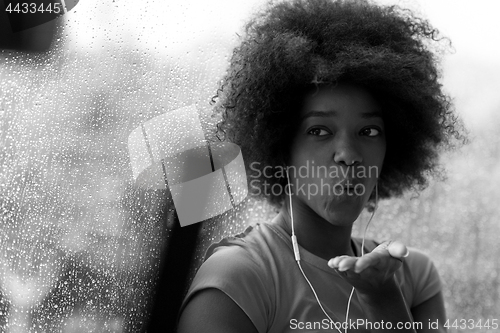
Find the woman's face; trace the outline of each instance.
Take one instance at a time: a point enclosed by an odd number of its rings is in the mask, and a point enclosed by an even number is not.
[[[382,167],[386,150],[385,130],[380,108],[371,95],[365,90],[357,86],[340,84],[336,86],[323,86],[317,92],[308,94],[300,111],[301,121],[291,147],[291,167],[289,171],[292,190],[306,210],[311,210],[330,223],[340,226],[346,226],[353,223],[365,206],[374,188]]]

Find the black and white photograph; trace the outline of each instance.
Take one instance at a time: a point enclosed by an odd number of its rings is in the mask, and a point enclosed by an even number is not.
[[[65,333],[155,333],[408,332],[419,333],[500,332],[500,204],[500,43],[499,1],[493,0],[191,0],[99,1],[59,0],[0,0],[0,333],[58,332]]]

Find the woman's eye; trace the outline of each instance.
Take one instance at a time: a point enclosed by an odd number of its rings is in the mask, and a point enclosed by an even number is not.
[[[375,128],[366,128],[360,131],[362,132],[359,134],[367,136],[372,137],[380,135],[381,131],[379,129]]]
[[[320,128],[314,128],[310,130],[309,129],[308,133],[316,136],[323,136],[329,134],[329,132],[324,129]]]

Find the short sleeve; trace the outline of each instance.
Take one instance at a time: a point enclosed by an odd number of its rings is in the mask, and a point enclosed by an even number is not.
[[[265,274],[262,274],[262,269],[251,257],[243,247],[237,246],[223,246],[215,249],[212,255],[208,257],[199,269],[190,287],[181,307],[181,311],[187,304],[194,294],[199,291],[210,288],[215,288],[220,290],[232,299],[247,315],[259,332],[266,332],[268,325],[268,316],[270,312],[271,296],[266,281]]]
[[[413,288],[413,300],[411,306],[412,308],[420,304],[434,296],[441,291],[442,287],[441,281],[437,270],[433,263],[427,255],[416,249],[410,248],[410,254],[405,261],[408,265],[411,276]]]

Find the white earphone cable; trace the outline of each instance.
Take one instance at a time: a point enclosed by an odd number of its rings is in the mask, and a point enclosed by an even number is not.
[[[289,188],[289,194],[288,192],[290,209],[291,227],[292,234],[291,237],[292,243],[295,259],[300,270],[304,278],[307,282],[314,295],[317,302],[322,311],[325,315],[335,327],[339,333],[343,333],[340,329],[328,314],[323,307],[315,290],[302,268],[300,261],[300,254],[297,239],[295,234],[294,225],[293,210],[291,194],[291,188],[288,171],[288,167],[286,167],[287,181]],[[378,204],[378,181],[375,186],[376,191],[375,196],[375,207],[369,220],[365,228],[362,241],[361,250],[361,256],[365,255],[364,254],[364,248],[366,232],[371,221],[377,208]],[[349,314],[351,301],[355,290],[355,288],[353,287],[350,294],[347,305],[346,313],[346,317],[344,326],[345,330],[344,333],[347,333]]]
[[[309,286],[312,291],[319,306],[325,315],[334,325],[340,333],[342,333],[333,320],[328,314],[323,307],[315,290],[302,268],[300,262],[300,255],[297,241],[294,228],[293,209],[292,201],[291,196],[291,189],[288,172],[288,168],[286,168],[287,178],[288,183],[289,187],[289,197],[290,209],[291,221],[292,237],[291,235],[293,249],[294,251],[295,259],[302,274]]]

